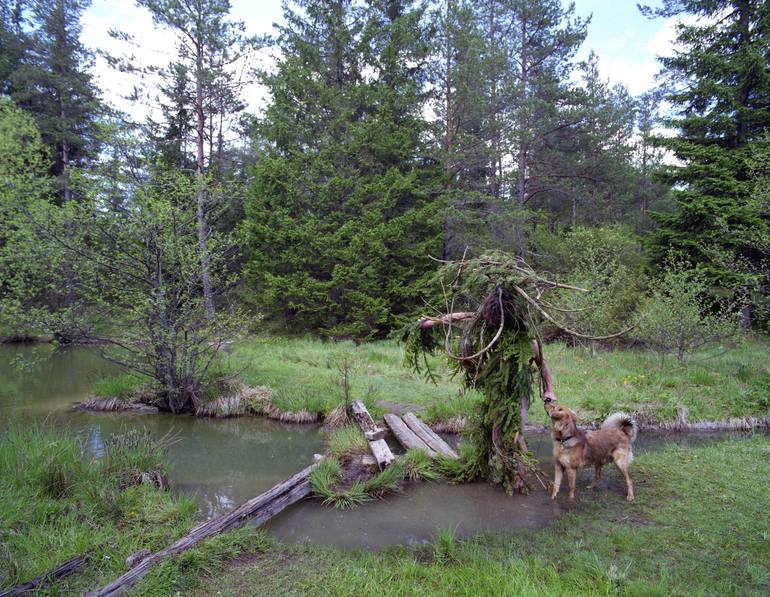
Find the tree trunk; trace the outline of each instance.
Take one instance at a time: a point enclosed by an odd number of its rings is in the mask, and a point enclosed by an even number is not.
[[[204,148],[205,122],[203,88],[203,40],[198,36],[196,71],[196,139],[197,143],[196,162],[196,173],[198,185],[197,210],[198,234],[199,249],[201,254],[201,279],[203,290],[204,305],[209,319],[213,319],[215,313],[213,299],[213,295],[210,278],[210,259],[207,246],[207,238],[206,209],[207,197],[204,176],[205,163]]]

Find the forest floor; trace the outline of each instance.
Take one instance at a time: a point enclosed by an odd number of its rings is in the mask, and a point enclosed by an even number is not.
[[[682,365],[670,356],[663,360],[651,351],[603,350],[591,356],[589,349],[557,343],[547,344],[545,353],[554,373],[555,389],[560,402],[577,410],[582,421],[601,420],[609,413],[619,410],[643,414],[648,421],[671,422],[677,419],[682,407],[686,408],[690,421],[713,421],[745,417],[766,417],[770,415],[770,343],[765,339],[748,339],[700,351]],[[341,369],[348,365],[351,371],[352,395],[375,405],[375,416],[390,410],[412,410],[421,412],[428,422],[435,424],[470,414],[479,396],[476,392],[460,389],[459,378],[452,378],[446,359],[433,358],[431,365],[436,372],[435,384],[403,367],[403,346],[390,340],[355,345],[351,342],[332,343],[314,339],[291,339],[275,337],[254,337],[238,343],[226,360],[226,368],[242,378],[248,385],[267,385],[273,392],[272,402],[281,410],[327,413],[341,402]],[[542,409],[532,409],[529,422],[547,424]]]
[[[433,545],[391,548],[376,553],[346,552],[326,547],[276,543],[257,531],[242,531],[231,536],[239,555],[224,565],[216,559],[203,566],[205,558],[195,550],[186,558],[161,564],[137,589],[136,594],[159,596],[168,594],[217,595],[395,595],[481,596],[488,595],[688,595],[767,595],[770,590],[770,497],[765,484],[770,475],[770,439],[759,435],[747,440],[727,440],[695,448],[682,448],[672,445],[660,451],[641,455],[633,465],[638,499],[629,505],[624,499],[624,490],[613,471],[598,492],[581,492],[581,505],[542,529],[461,540],[441,531]]]

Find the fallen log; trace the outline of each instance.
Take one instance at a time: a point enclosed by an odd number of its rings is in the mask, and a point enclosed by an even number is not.
[[[11,587],[0,592],[0,597],[5,597],[29,594],[37,589],[43,588],[78,571],[83,565],[87,559],[86,555],[79,555],[62,564],[53,570],[36,577],[29,581]]]
[[[88,594],[88,597],[99,597],[116,596],[131,588],[134,584],[144,577],[155,564],[168,557],[177,555],[195,546],[201,541],[218,534],[244,526],[252,518],[255,524],[261,524],[287,507],[310,494],[309,476],[316,464],[308,467],[267,491],[251,499],[232,511],[201,524],[171,545],[142,559],[136,566],[109,584]]]
[[[363,403],[359,400],[354,400],[351,405],[351,408],[354,418],[358,423],[368,442],[371,451],[377,461],[378,466],[382,469],[386,467],[393,462],[395,458],[383,437],[387,431],[377,426]]]
[[[384,415],[385,421],[401,445],[406,449],[420,449],[426,451],[431,458],[435,458],[438,454],[413,432],[398,415],[389,413]]]
[[[437,435],[424,423],[412,413],[406,413],[402,418],[404,422],[418,437],[434,451],[449,458],[457,459],[459,456],[446,442]]]

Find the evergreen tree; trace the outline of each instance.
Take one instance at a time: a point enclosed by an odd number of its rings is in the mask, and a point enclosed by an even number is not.
[[[441,226],[439,205],[433,196],[440,165],[427,158],[427,125],[422,116],[427,51],[421,10],[405,0],[374,1],[365,7],[347,0],[305,0],[286,7],[286,23],[277,40],[282,55],[275,72],[264,79],[273,99],[256,129],[266,147],[254,171],[255,181],[247,205],[246,230],[253,252],[247,271],[258,305],[269,314],[282,316],[294,330],[316,329],[327,335],[373,336],[387,332],[399,315],[413,311],[424,291],[430,255],[441,254]]]
[[[25,28],[26,22],[24,15],[24,0],[0,0],[0,93],[10,96],[14,89],[13,83],[11,79],[13,73],[18,70],[27,51],[30,40],[28,33]]]
[[[98,153],[97,120],[104,110],[89,73],[92,57],[80,40],[80,17],[91,0],[35,0],[28,6],[32,28],[23,55],[17,62],[4,85],[9,89],[11,97],[18,106],[28,111],[34,117],[44,142],[51,150],[53,160],[51,174],[59,178],[60,198],[65,203],[72,199],[72,189],[70,179],[72,168],[84,166]],[[17,15],[15,29],[21,31]]]
[[[657,139],[658,144],[674,153],[678,162],[665,170],[664,181],[677,186],[673,196],[677,207],[672,213],[659,213],[654,216],[661,226],[652,240],[655,253],[660,262],[672,248],[703,268],[717,293],[730,293],[738,288],[754,287],[762,273],[763,254],[749,238],[768,233],[768,213],[757,209],[752,197],[755,186],[751,169],[753,148],[767,132],[770,118],[770,5],[760,0],[667,0],[660,10],[645,9],[646,14],[668,16],[695,15],[701,18],[694,24],[677,24],[677,53],[660,59],[671,90],[667,98],[676,111],[666,124],[680,132],[677,137]]]

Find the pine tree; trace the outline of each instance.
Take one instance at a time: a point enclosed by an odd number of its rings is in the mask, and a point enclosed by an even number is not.
[[[201,278],[204,301],[210,318],[214,318],[215,306],[209,271],[210,265],[206,250],[209,228],[206,215],[210,207],[210,177],[221,171],[224,158],[224,137],[229,119],[238,114],[244,107],[238,96],[241,86],[232,70],[232,65],[239,61],[253,42],[244,35],[245,27],[243,22],[229,19],[230,0],[197,0],[181,3],[175,0],[138,0],[138,4],[148,9],[157,25],[174,33],[178,39],[177,57],[161,74],[164,80],[161,90],[170,103],[162,107],[166,120],[158,139],[161,150],[174,165],[183,167],[188,158],[185,149],[189,134],[194,149],[194,164],[198,186],[197,207],[198,236],[201,259]]]
[[[411,2],[395,0],[373,2],[365,7],[346,0],[305,0],[286,7],[286,23],[277,40],[282,54],[275,73],[264,78],[273,99],[256,131],[267,147],[255,168],[255,181],[247,205],[246,229],[253,252],[247,272],[257,303],[267,314],[281,316],[293,330],[316,329],[327,335],[369,336],[383,334],[393,326],[397,317],[414,309],[423,292],[430,267],[428,256],[441,254],[441,230],[439,208],[434,196],[440,165],[427,158],[423,89],[427,51],[421,13]]]
[[[85,165],[98,154],[97,121],[104,110],[89,72],[92,56],[80,40],[80,17],[91,0],[35,0],[28,6],[32,27],[24,53],[13,72],[9,73],[7,84],[11,97],[17,105],[32,114],[38,126],[44,143],[51,148],[53,160],[51,174],[59,178],[60,199],[65,203],[73,199],[70,178],[72,168]]]
[[[770,124],[770,7],[762,0],[668,0],[660,10],[645,9],[645,13],[662,16],[693,15],[700,17],[695,24],[678,23],[676,54],[660,59],[671,90],[667,98],[676,111],[666,124],[678,130],[677,137],[657,139],[658,144],[674,153],[679,163],[666,169],[663,180],[674,185],[675,212],[654,214],[660,226],[653,240],[653,247],[660,263],[671,248],[704,268],[717,294],[730,293],[738,288],[753,287],[762,275],[762,254],[748,238],[768,233],[768,213],[757,209],[751,197],[754,189],[751,167],[753,146],[762,140]]]

